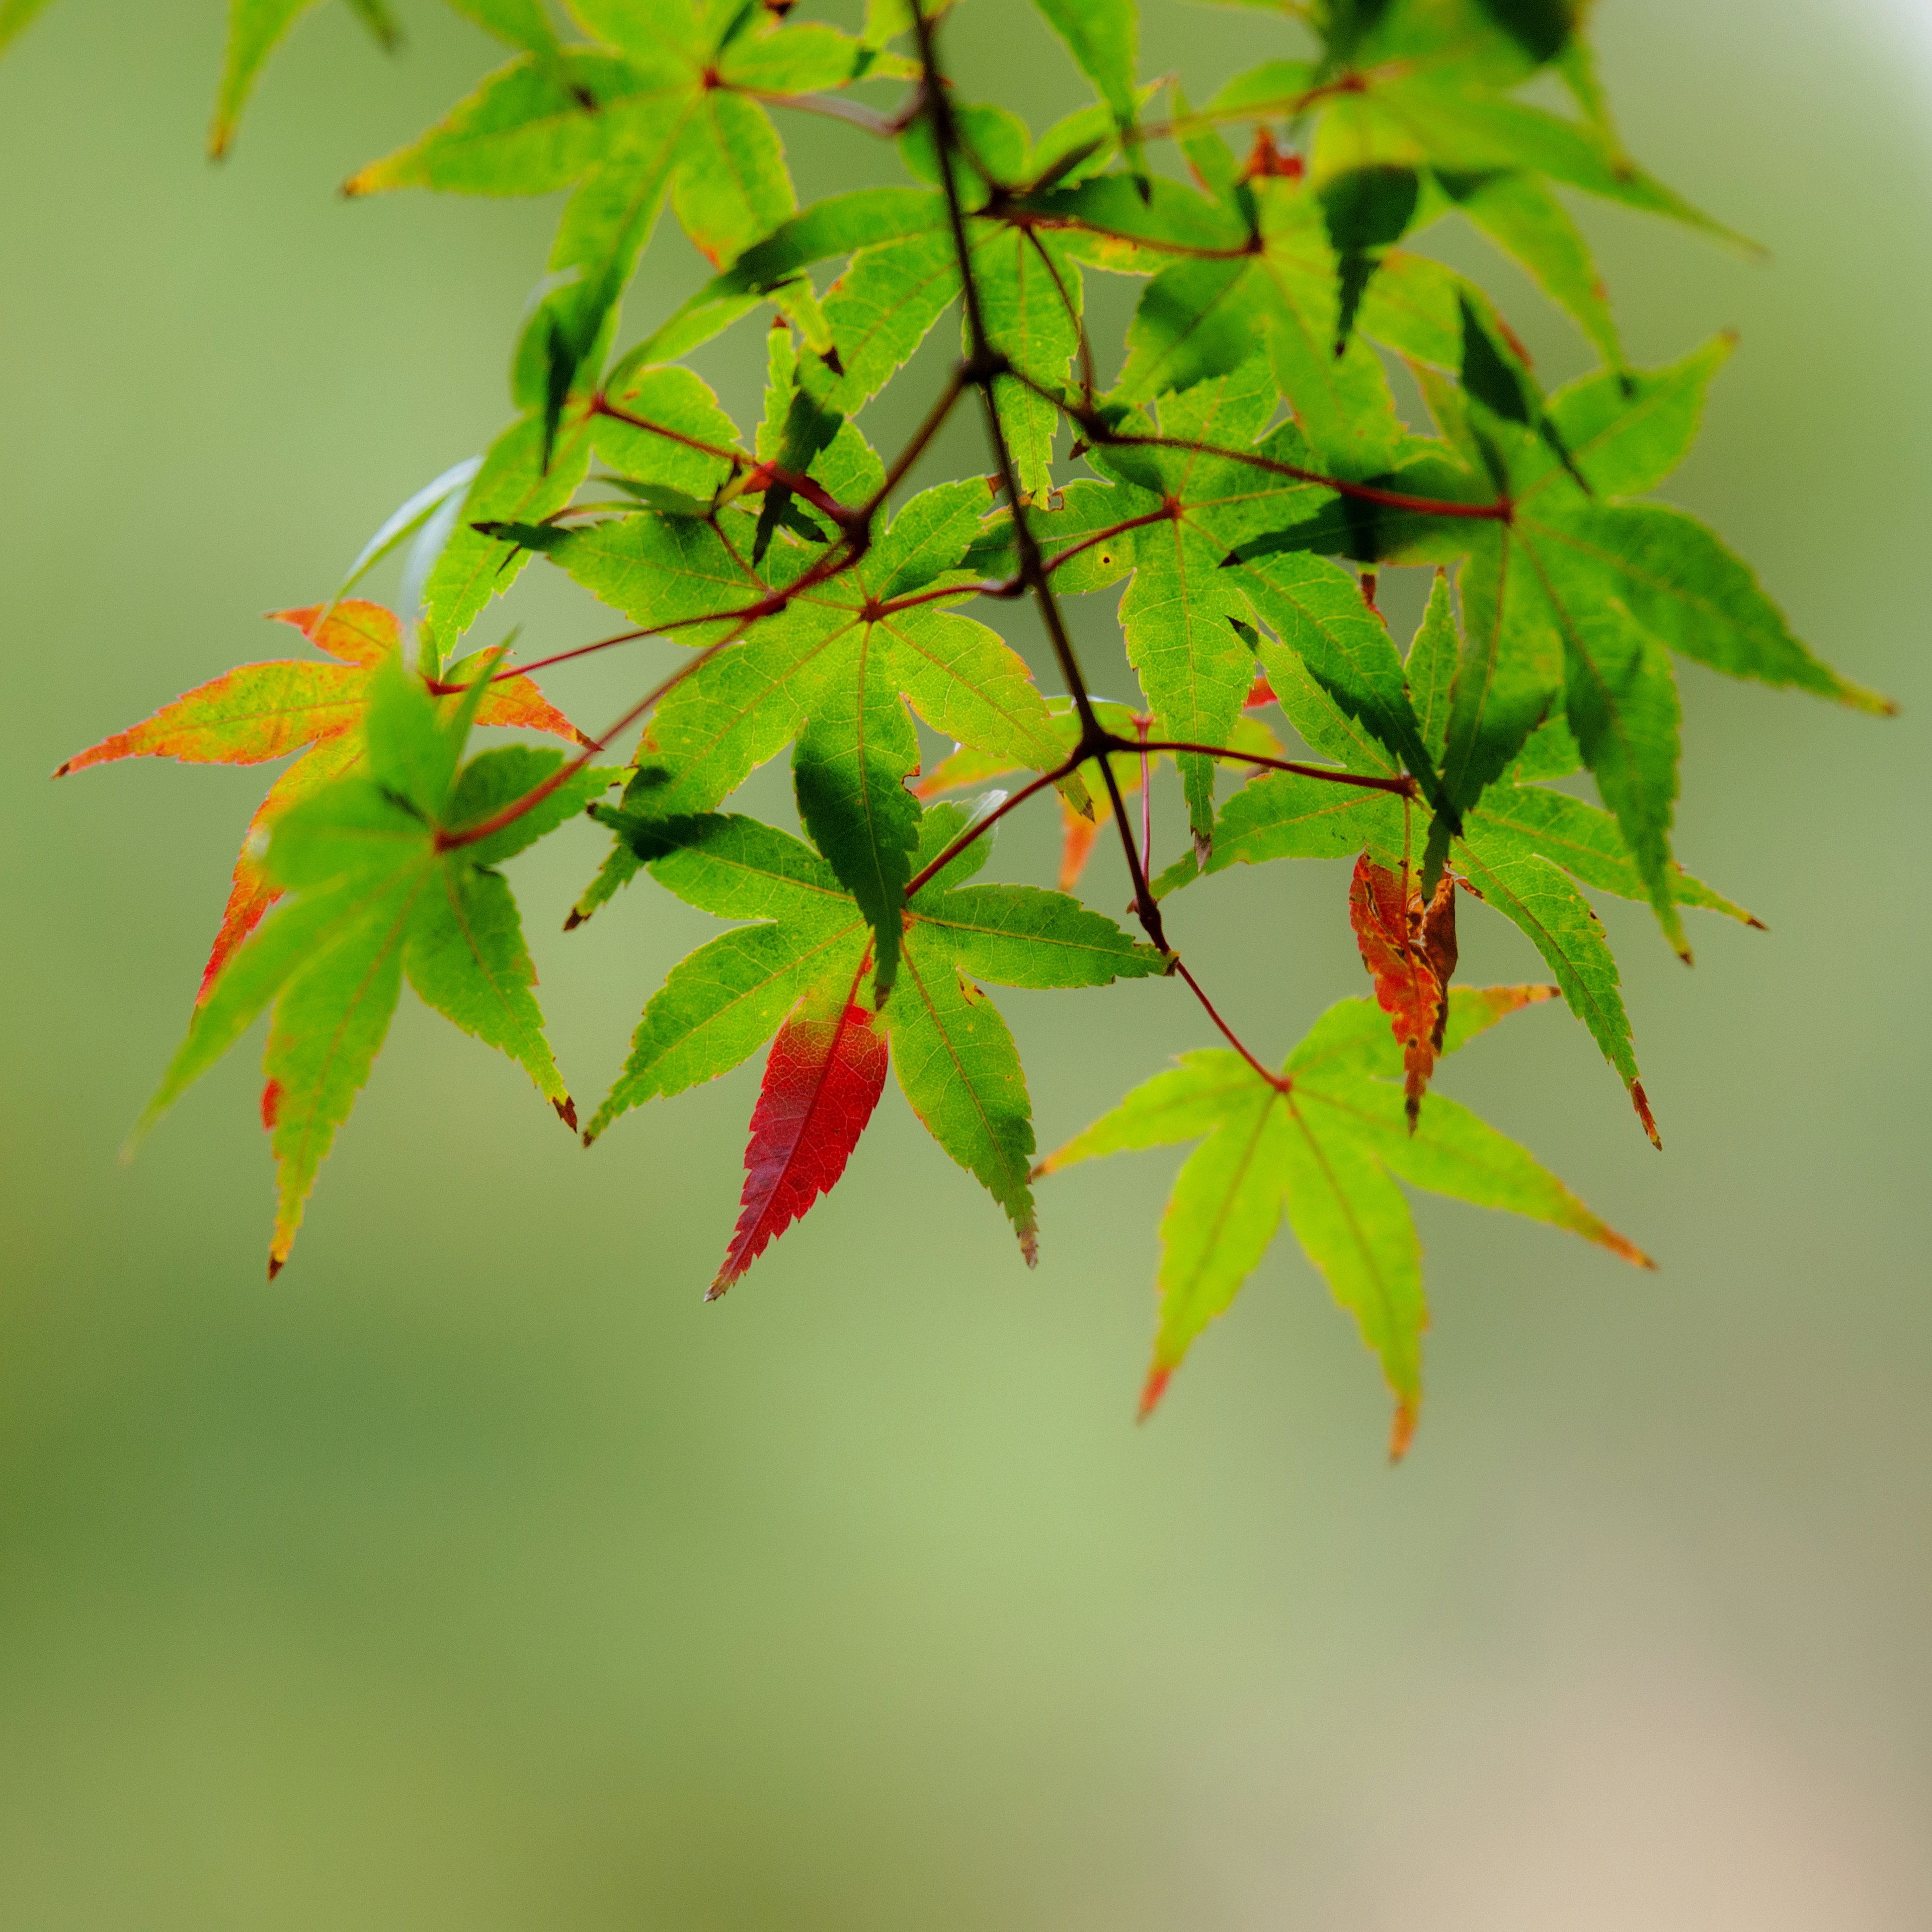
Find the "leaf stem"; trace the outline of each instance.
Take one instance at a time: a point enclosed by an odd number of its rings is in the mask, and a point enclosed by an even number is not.
[[[546,799],[633,723],[645,715],[656,703],[736,638],[736,633],[701,650],[656,687],[596,739],[591,741],[575,758],[560,766],[537,786],[482,821],[457,832],[438,830],[434,845],[439,852],[463,848],[487,838],[515,821]]]
[[[1142,797],[1142,854],[1143,871],[1150,874],[1152,871],[1152,813],[1150,751],[1148,734],[1153,721],[1144,716],[1137,716],[1135,721],[1136,735],[1140,747],[1139,763]]]
[[[1191,754],[1244,762],[1270,770],[1282,771],[1346,785],[1387,792],[1410,800],[1419,795],[1419,788],[1414,778],[1406,774],[1394,778],[1351,772],[1332,767],[1276,758],[1231,747],[1219,747],[1186,741],[1146,740],[1143,748],[1148,752]],[[1115,740],[1114,748],[1130,751],[1137,748],[1132,740]]]
[[[628,412],[614,405],[601,390],[591,400],[590,412],[662,437],[698,453],[731,464],[745,479],[745,494],[752,494],[773,483],[782,484],[831,518],[843,530],[867,517],[870,509],[856,509],[842,503],[811,478],[724,446],[714,445]]]
[[[862,512],[868,520],[884,503],[945,423],[968,386],[968,372],[963,363],[955,367],[942,393]]]
[[[1275,1074],[1266,1067],[1228,1024],[1178,954],[1172,960],[1174,970],[1188,985],[1214,1024],[1234,1048],[1262,1079],[1279,1093],[1286,1094],[1292,1083],[1288,1076]]]
[[[656,634],[649,628],[631,630],[523,664],[508,665],[490,672],[487,681],[492,682],[516,678],[616,646]],[[431,694],[440,697],[460,694],[470,686],[432,679],[425,681]]]
[[[1056,406],[1077,424],[1090,446],[1172,448],[1235,462],[1335,492],[1340,495],[1388,507],[1452,519],[1508,522],[1514,518],[1515,505],[1507,497],[1478,505],[1421,496],[1351,481],[1262,455],[1258,451],[1232,448],[1187,438],[1121,433],[1112,429],[1095,410],[1070,404],[1064,395],[1013,369],[1012,378]]]
[[[1084,760],[1084,754],[1076,752],[1054,768],[1039,776],[1004,800],[998,806],[969,825],[906,885],[904,896],[909,899],[963,851],[1007,814],[1042,790],[1064,779]]]
[[[937,54],[933,22],[922,0],[914,0],[910,10],[924,76],[922,106],[932,128],[960,278],[970,352],[964,374],[981,392],[990,442],[1013,515],[1018,577],[1033,590],[1058,662],[1080,719],[1082,734],[1075,755],[1079,763],[1108,748],[1106,734],[1099,723],[1068,632],[1048,580],[1039,547],[1024,516],[1016,471],[999,416],[994,384],[998,376],[1017,375],[1008,358],[994,348],[988,332],[953,166],[962,145]],[[1124,804],[1109,761],[1101,754],[1099,765],[1114,811],[1134,890],[1136,913],[1150,940],[1163,952],[1168,951],[1160,914],[1126,820]]]

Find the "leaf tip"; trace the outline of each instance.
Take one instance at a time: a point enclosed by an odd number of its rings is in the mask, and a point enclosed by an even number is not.
[[[1136,1416],[1137,1422],[1144,1423],[1149,1418],[1160,1401],[1173,1373],[1172,1366],[1156,1364],[1150,1370],[1142,1388]]]
[[[567,1129],[574,1134],[578,1132],[578,1120],[574,1100],[566,1094],[560,1099],[553,1099],[551,1103],[554,1110]]]
[[[1630,1092],[1634,1108],[1651,1142],[1658,1150],[1661,1151],[1663,1143],[1641,1080],[1630,1082]]]
[[[286,1255],[278,1253],[272,1247],[267,1264],[267,1280],[272,1282],[274,1281],[286,1264]]]
[[[1413,1396],[1405,1396],[1398,1402],[1392,1421],[1388,1448],[1389,1460],[1392,1467],[1400,1464],[1412,1447],[1419,1419],[1419,1402]]]

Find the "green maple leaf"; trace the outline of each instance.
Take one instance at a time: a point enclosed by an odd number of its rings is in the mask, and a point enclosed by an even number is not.
[[[1302,524],[1239,545],[1230,560],[1268,577],[1282,572],[1292,552],[1339,549],[1367,561],[1462,554],[1462,644],[1442,724],[1439,809],[1430,839],[1432,866],[1461,818],[1500,780],[1544,719],[1562,712],[1606,802],[1616,813],[1666,934],[1684,952],[1669,840],[1676,791],[1678,706],[1670,653],[1688,656],[1733,675],[1810,691],[1867,711],[1885,712],[1888,704],[1822,664],[1796,638],[1750,572],[1705,526],[1674,508],[1628,499],[1657,486],[1682,458],[1699,422],[1705,388],[1729,350],[1722,341],[1672,368],[1628,380],[1600,374],[1544,402],[1521,362],[1497,344],[1481,316],[1458,297],[1463,387],[1436,373],[1424,389],[1446,428],[1490,470],[1508,514],[1487,521],[1422,515],[1371,504],[1324,508]],[[1439,320],[1414,334],[1440,355],[1448,326]]]
[[[1245,585],[1220,566],[1230,545],[1253,530],[1293,513],[1290,506],[1310,498],[1308,487],[1246,464],[1187,449],[1111,446],[1094,453],[1095,462],[1120,480],[1110,500],[1083,501],[1080,515],[1118,522],[1150,518],[1112,554],[1132,563],[1132,576],[1119,606],[1124,641],[1161,736],[1198,744],[1226,745],[1253,678],[1252,660],[1238,626],[1252,624],[1254,614]],[[1262,435],[1278,402],[1264,363],[1252,358],[1237,373],[1162,402],[1156,422],[1129,417],[1136,430],[1292,460],[1307,453],[1292,425]],[[1179,761],[1192,831],[1204,853],[1213,833],[1215,770],[1212,759],[1186,753]],[[1058,537],[1048,518],[1038,521],[1043,536]],[[1072,542],[1084,540],[1078,526],[1064,533]]]
[[[527,49],[417,142],[358,172],[344,192],[358,196],[414,184],[472,194],[530,194],[574,188],[551,252],[545,286],[525,325],[513,368],[518,402],[545,410],[545,445],[554,439],[562,400],[600,370],[616,324],[617,304],[668,200],[689,238],[713,264],[728,264],[796,211],[796,196],[766,100],[838,88],[856,80],[902,77],[916,70],[824,24],[782,25],[758,6],[696,7],[688,0],[578,0],[578,18],[610,51],[538,43],[506,15],[493,23]],[[490,10],[502,15],[505,0],[489,0]]]
[[[1448,862],[1478,898],[1516,925],[1541,954],[1569,1004],[1624,1082],[1647,1132],[1655,1138],[1616,964],[1601,926],[1579,884],[1636,900],[1654,899],[1654,880],[1612,813],[1550,784],[1583,768],[1582,752],[1560,717],[1544,724],[1469,812],[1447,848]],[[1417,863],[1428,816],[1388,793],[1349,788],[1295,773],[1268,773],[1250,780],[1220,810],[1208,865],[1186,856],[1155,881],[1162,896],[1210,872],[1282,858],[1348,858],[1361,851],[1392,870]],[[1306,743],[1342,770],[1386,778],[1399,770],[1400,760],[1361,720],[1375,715],[1365,699],[1351,716],[1288,640],[1258,639],[1258,658],[1288,721]],[[1439,756],[1450,711],[1449,695],[1463,660],[1445,576],[1438,574],[1428,610],[1405,666],[1412,709],[1430,753]],[[1753,916],[1671,862],[1671,903],[1709,910],[1756,926]],[[1352,584],[1337,566],[1303,557],[1304,613],[1328,603],[1343,608]]]
[[[1028,1172],[1034,1146],[1028,1091],[1012,1036],[976,981],[1019,987],[1090,987],[1165,973],[1166,958],[1066,895],[1023,886],[967,884],[988,854],[982,837],[902,902],[899,986],[883,1010],[894,1070],[913,1110],[948,1154],[983,1184],[1011,1220],[1029,1262],[1034,1257],[1036,1226]],[[701,947],[675,968],[646,1008],[623,1072],[586,1130],[592,1141],[629,1108],[728,1072],[764,1043],[802,1000],[855,994],[876,938],[874,922],[824,856],[784,832],[737,815],[644,820],[602,807],[596,814],[621,830],[656,880],[688,902],[722,918],[751,921]],[[970,821],[960,807],[939,804],[919,815],[914,860],[920,869],[938,858]]]
[[[951,608],[970,593],[971,577],[956,568],[980,524],[985,485],[970,479],[923,492],[904,505],[854,568],[802,590],[782,612],[760,619],[680,684],[656,710],[626,794],[627,807],[658,818],[711,810],[760,764],[794,742],[794,777],[803,823],[875,926],[877,991],[887,993],[897,973],[900,896],[911,876],[920,811],[906,786],[920,764],[912,714],[958,741],[1015,764],[1046,770],[1063,757],[1048,712],[1022,660],[992,632]],[[550,554],[572,575],[644,627],[754,602],[770,584],[799,581],[810,550],[774,544],[759,577],[717,526],[644,514],[561,539]],[[884,479],[876,459],[849,428],[814,462],[814,473],[832,482],[849,466],[841,495],[868,499]],[[589,901],[602,898],[627,868],[621,864]],[[684,634],[712,642],[731,628],[721,625],[710,640],[704,626]]]
[[[1234,1053],[1216,1049],[1188,1054],[1042,1162],[1046,1174],[1102,1155],[1206,1137],[1182,1167],[1161,1223],[1160,1317],[1141,1411],[1150,1412],[1198,1334],[1229,1305],[1274,1239],[1284,1211],[1306,1256],[1376,1354],[1396,1405],[1390,1452],[1399,1459],[1412,1439],[1421,1400],[1420,1338],[1426,1322],[1418,1238],[1397,1180],[1483,1206],[1502,1208],[1568,1228],[1636,1264],[1654,1266],[1520,1148],[1450,1100],[1433,1094],[1413,1133],[1405,1117],[1402,1055],[1373,1000],[1343,1000],[1323,1015],[1270,1084]],[[1550,996],[1552,988],[1526,986],[1453,992],[1444,1052],[1452,1052],[1512,1011]]]
[[[268,1263],[272,1278],[286,1260],[316,1174],[382,1043],[404,975],[427,1004],[519,1063],[568,1125],[574,1112],[546,1042],[514,898],[495,867],[584,808],[614,775],[579,770],[537,807],[472,843],[447,844],[556,773],[565,754],[517,745],[459,763],[470,724],[488,688],[480,680],[447,717],[393,652],[374,672],[366,719],[364,770],[316,788],[275,820],[266,862],[269,880],[286,896],[235,956],[202,1005],[136,1130],[140,1136],[271,1006],[262,1117],[273,1134],[279,1201]]]

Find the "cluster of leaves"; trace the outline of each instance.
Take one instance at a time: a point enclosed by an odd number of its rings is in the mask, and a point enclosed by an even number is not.
[[[643,874],[731,927],[680,964],[645,1006],[626,1064],[582,1137],[769,1050],[718,1294],[839,1178],[892,1069],[917,1118],[1036,1248],[1034,1180],[1094,1155],[1197,1138],[1162,1223],[1161,1314],[1144,1406],[1258,1262],[1283,1216],[1382,1363],[1404,1448],[1420,1402],[1420,1250],[1397,1180],[1563,1226],[1632,1261],[1644,1259],[1520,1149],[1429,1088],[1440,1058],[1514,1010],[1559,995],[1586,1026],[1656,1141],[1612,952],[1586,889],[1645,902],[1686,961],[1685,907],[1750,917],[1676,863],[1679,658],[1875,712],[1888,707],[1815,658],[1716,535],[1654,494],[1688,452],[1728,338],[1658,370],[1632,368],[1564,190],[1729,236],[1626,154],[1596,81],[1579,0],[1258,0],[1283,50],[1198,104],[1139,73],[1135,0],[1038,0],[1095,98],[1044,132],[945,81],[934,8],[869,0],[862,33],[791,19],[788,0],[568,0],[568,28],[541,0],[451,0],[516,52],[442,121],[346,188],[569,196],[511,362],[514,419],[482,458],[445,473],[388,520],[329,603],[280,615],[334,658],[231,671],[62,768],[142,754],[246,764],[306,748],[257,812],[192,1023],[150,1118],[270,1009],[265,1109],[281,1179],[271,1272],[286,1258],[317,1168],[377,1052],[400,984],[516,1060],[573,1129],[577,1118],[544,1042],[504,860],[586,811],[614,836],[572,926]],[[1344,896],[1372,994],[1333,1006],[1276,1070],[1233,1036],[1165,935],[1163,902],[1216,873],[1285,858],[1354,862]],[[1083,988],[1150,976],[1192,993],[1228,1048],[1191,1054],[1039,1165],[1019,1056],[983,985]],[[650,636],[690,647],[679,667],[594,741],[575,731],[520,671],[461,642],[533,556],[564,572],[628,627],[542,664]],[[1601,366],[1551,394],[1482,287],[1414,244],[1460,220],[1510,256],[1573,321]],[[899,179],[798,208],[773,110],[816,112],[894,150]],[[620,302],[665,208],[716,271],[697,293],[618,355]],[[972,883],[1000,818],[1053,789],[1068,826],[1060,890]],[[884,460],[859,419],[956,308],[961,353],[910,445]],[[1454,987],[1459,894],[1520,928],[1555,986]],[[764,412],[748,436],[681,358],[750,316],[769,326]],[[1142,706],[1096,700],[1082,676],[1060,600],[1112,590]],[[262,61],[310,0],[234,0],[214,142],[224,148]],[[993,471],[910,492],[906,479],[952,412],[980,404]],[[1132,885],[1138,938],[1074,896],[1094,838],[1113,824]],[[803,838],[723,808],[754,770],[789,755]],[[1084,320],[1090,272],[1144,283],[1113,372]],[[1384,572],[1433,572],[1420,628],[1400,645],[1376,602]],[[1151,778],[1172,761],[1188,820],[1180,854],[1156,869]],[[979,616],[1025,605],[1042,625],[1058,692]],[[377,560],[405,546],[407,623],[346,593]],[[579,747],[464,753],[475,724],[534,727]],[[957,747],[924,772],[915,718]],[[382,0],[346,0],[381,38],[394,35]],[[1540,76],[1567,90],[1567,113],[1525,97]],[[4,0],[0,42],[38,8]]]

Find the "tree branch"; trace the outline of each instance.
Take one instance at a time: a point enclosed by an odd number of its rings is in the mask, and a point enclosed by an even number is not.
[[[994,386],[997,376],[1012,373],[1007,359],[993,348],[988,334],[953,169],[961,144],[936,52],[933,22],[919,0],[914,0],[911,11],[926,80],[924,106],[932,130],[959,273],[970,350],[966,375],[981,392],[990,442],[1012,512],[1020,578],[1032,589],[1082,725],[1080,760],[1106,748],[1106,734],[1100,726],[1067,631],[1048,583],[1038,545],[1027,522],[1015,467],[1000,419]],[[1124,805],[1111,765],[1102,755],[1099,765],[1114,808],[1134,888],[1136,914],[1154,944],[1167,951],[1160,914],[1125,821]]]

